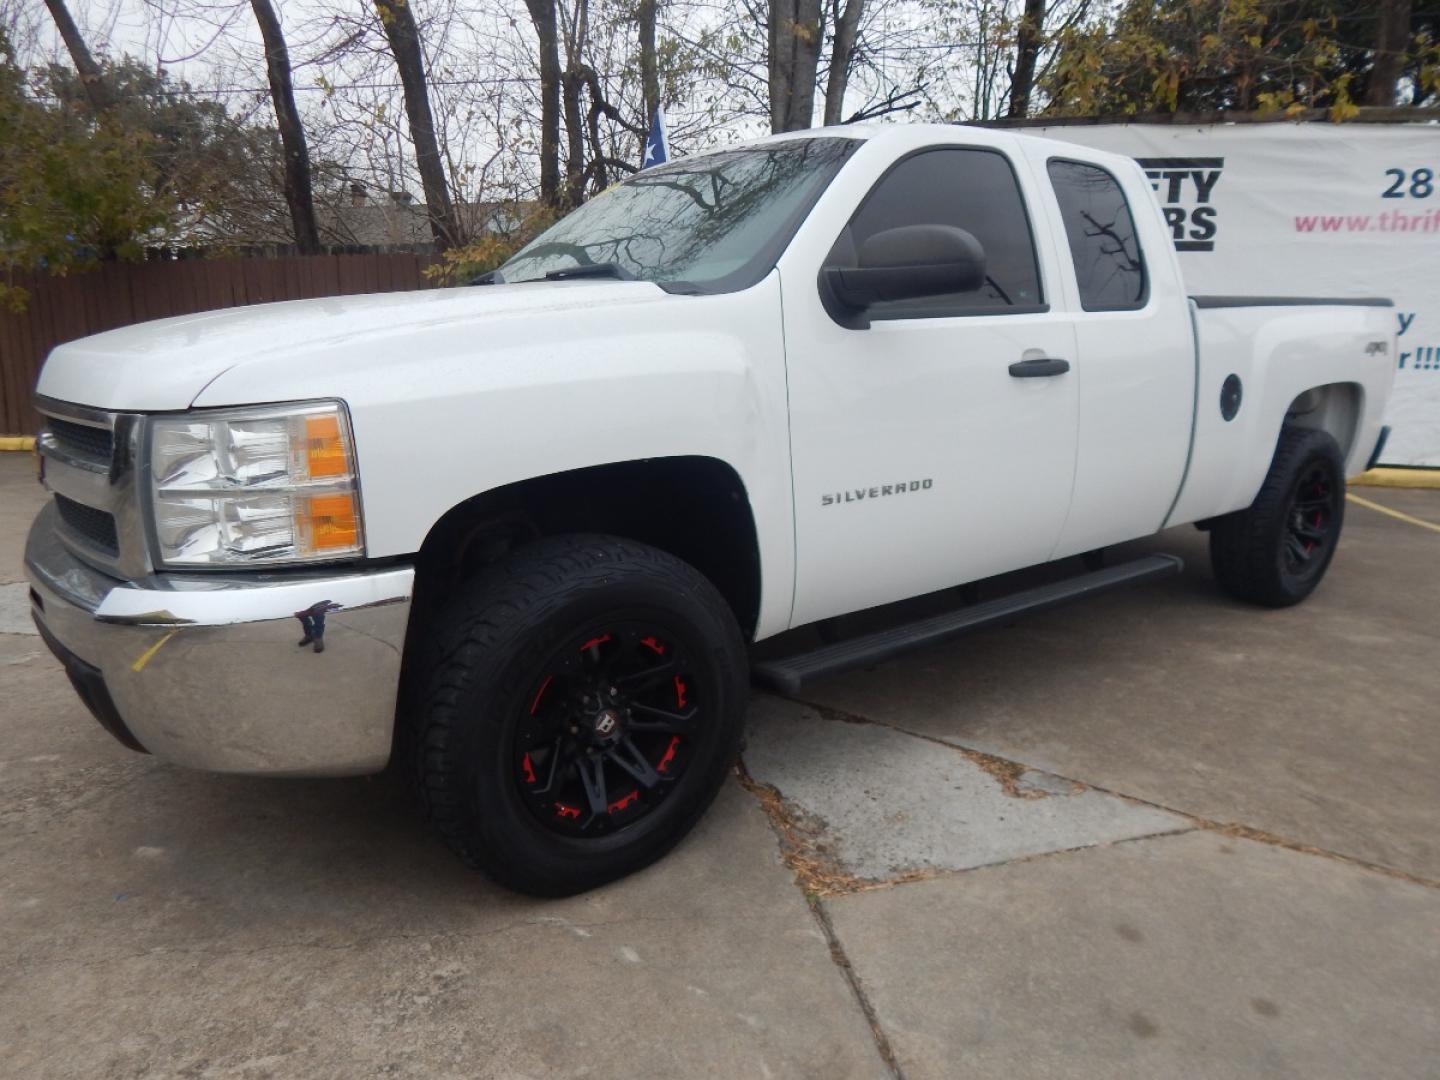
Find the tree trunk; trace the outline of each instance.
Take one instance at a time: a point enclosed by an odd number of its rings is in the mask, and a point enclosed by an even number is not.
[[[1364,104],[1375,106],[1392,106],[1396,103],[1397,87],[1409,46],[1412,0],[1376,0],[1377,22],[1373,64],[1369,75]]]
[[[565,186],[563,196],[563,207],[567,209],[574,208],[584,201],[585,159],[585,118],[582,108],[581,94],[585,84],[584,72],[572,66],[565,71],[562,82],[562,97],[567,146]]]
[[[433,238],[437,247],[442,250],[462,241],[452,205],[429,102],[423,54],[416,24],[409,0],[375,0],[375,6],[390,46],[400,78],[405,106]]]
[[[290,213],[295,241],[299,252],[306,255],[319,253],[320,247],[314,208],[310,164],[306,140],[294,96],[288,51],[280,22],[270,0],[250,0],[265,47],[267,74],[284,154],[284,194]]]
[[[824,109],[824,124],[828,126],[841,123],[843,114],[843,104],[855,48],[864,0],[848,0],[841,11],[838,0],[832,0],[834,27],[830,64],[827,81]]]
[[[812,127],[819,51],[821,41],[820,0],[771,0],[768,13],[768,67],[770,99],[771,130],[776,133]]]
[[[1024,12],[1017,34],[1015,67],[1011,83],[1007,116],[1013,118],[1024,118],[1029,110],[1038,55],[1042,39],[1046,8],[1046,0],[1025,0]]]
[[[559,171],[559,143],[561,83],[561,72],[555,0],[525,0],[538,40],[541,107],[540,180],[540,199],[548,206],[558,206],[561,198]]]
[[[656,44],[657,0],[640,0],[637,13],[639,53],[642,85],[643,115],[640,126],[647,132],[641,136],[641,159],[643,163],[648,134],[660,104],[660,93]]]
[[[67,49],[80,76],[83,88],[92,109],[97,115],[107,110],[113,103],[99,66],[94,59],[68,9],[64,0],[45,0]]]

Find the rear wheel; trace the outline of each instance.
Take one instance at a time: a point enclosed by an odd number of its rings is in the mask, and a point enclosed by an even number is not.
[[[545,540],[524,548],[465,587],[437,621],[420,722],[416,771],[423,804],[440,834],[462,857],[512,888],[539,895],[567,895],[610,881],[656,860],[689,831],[714,797],[738,751],[746,691],[744,647],[732,613],[711,584],[689,565],[651,547],[610,537],[578,536]]]
[[[1283,431],[1272,464],[1257,498],[1249,508],[1214,520],[1210,530],[1210,553],[1216,578],[1228,593],[1252,603],[1273,607],[1291,606],[1305,599],[1321,581],[1333,557],[1343,524],[1345,486],[1343,460],[1336,442],[1328,433],[1314,429],[1288,428]]]

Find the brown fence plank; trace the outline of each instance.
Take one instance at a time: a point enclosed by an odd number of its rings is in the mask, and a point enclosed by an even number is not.
[[[298,299],[301,295],[299,264],[301,257],[297,256],[286,256],[276,261],[281,264],[283,275],[283,295],[285,299]]]
[[[0,342],[0,378],[8,368],[11,373],[9,379],[3,379],[6,388],[0,391],[6,398],[3,420],[0,420],[0,432],[32,433],[37,425],[37,418],[26,405],[34,391],[35,380],[40,360],[48,350],[48,342],[34,320],[15,316],[5,319],[0,326],[0,338],[6,337],[5,327],[9,327],[8,342]],[[26,287],[33,292],[35,283],[33,278],[26,281]],[[13,362],[7,362],[6,356],[13,357]]]
[[[32,354],[33,348],[30,339],[29,322],[7,314],[0,314],[0,431],[22,431],[20,412],[21,380],[21,359]],[[16,281],[10,284],[20,284]]]

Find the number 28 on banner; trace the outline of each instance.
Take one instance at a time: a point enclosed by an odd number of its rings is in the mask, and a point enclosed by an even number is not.
[[[1400,168],[1385,169],[1385,175],[1391,179],[1389,185],[1382,193],[1382,198],[1428,198],[1433,194],[1435,187],[1434,169],[1426,167],[1407,170]]]

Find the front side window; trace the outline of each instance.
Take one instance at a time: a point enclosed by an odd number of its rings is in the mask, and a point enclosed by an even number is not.
[[[868,312],[873,319],[886,319],[1031,312],[1045,309],[1029,219],[1013,169],[1002,154],[988,150],[943,148],[923,151],[902,160],[881,178],[840,236],[827,259],[826,266],[855,266],[859,249],[875,233],[902,226],[929,224],[953,226],[970,232],[980,242],[986,258],[986,283],[978,291],[875,304]]]
[[[608,265],[616,277],[644,279],[678,291],[723,292],[749,287],[768,274],[799,224],[858,143],[848,138],[819,137],[798,139],[687,159],[647,170],[593,198],[529,243],[500,267],[494,280],[508,283],[543,279],[546,274]]]
[[[1053,158],[1048,164],[1048,172],[1060,208],[1074,264],[1082,307],[1088,311],[1136,310],[1144,306],[1148,297],[1148,282],[1135,225],[1121,187],[1112,174],[1095,165]]]

